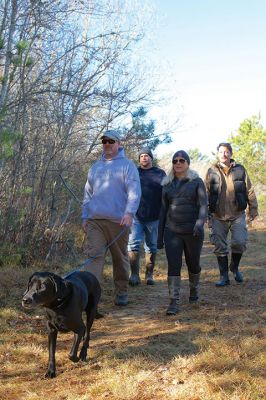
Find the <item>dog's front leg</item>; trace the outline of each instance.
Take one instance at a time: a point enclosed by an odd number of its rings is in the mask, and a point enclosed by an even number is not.
[[[84,335],[85,330],[85,326],[83,323],[82,325],[78,331],[74,333],[74,341],[71,350],[69,354],[69,359],[74,362],[78,362],[79,361],[79,357],[77,355],[78,350],[80,342]]]
[[[86,310],[87,317],[86,330],[83,342],[83,345],[80,352],[79,357],[81,361],[86,361],[87,353],[89,346],[90,336],[90,332],[95,316],[97,312],[97,308],[95,307],[94,306],[91,310],[89,309]]]
[[[54,378],[56,375],[56,364],[55,359],[56,343],[58,331],[48,323],[48,347],[49,353],[48,368],[45,377],[50,378]]]

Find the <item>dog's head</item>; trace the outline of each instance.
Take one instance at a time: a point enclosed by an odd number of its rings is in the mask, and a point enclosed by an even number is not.
[[[29,278],[27,290],[25,292],[23,296],[22,302],[22,306],[26,308],[34,308],[38,306],[45,306],[47,307],[55,301],[55,300],[64,298],[64,294],[66,290],[66,286],[64,280],[59,276],[55,274],[48,272],[36,272]]]

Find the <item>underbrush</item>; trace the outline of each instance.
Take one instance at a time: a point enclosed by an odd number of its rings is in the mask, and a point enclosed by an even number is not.
[[[72,333],[58,335],[57,357],[57,378],[50,380],[44,378],[48,360],[46,323],[42,309],[26,312],[21,305],[21,298],[27,286],[28,279],[32,272],[45,269],[63,275],[74,267],[71,262],[27,267],[9,266],[1,267],[0,296],[1,305],[0,318],[0,350],[1,376],[0,399],[11,400],[37,400],[47,398],[55,400],[141,399],[148,400],[166,399],[191,400],[261,400],[266,398],[265,375],[265,324],[266,320],[265,271],[265,230],[250,230],[250,240],[248,250],[242,260],[241,268],[245,279],[243,284],[237,284],[231,275],[231,285],[225,288],[216,288],[214,284],[219,274],[210,244],[206,240],[202,256],[202,274],[199,305],[188,304],[189,288],[188,277],[185,265],[182,272],[181,310],[178,315],[171,317],[165,315],[168,299],[166,279],[166,263],[164,251],[160,251],[155,275],[156,286],[147,286],[144,282],[144,271],[142,271],[142,285],[128,289],[130,302],[127,307],[115,307],[113,303],[113,286],[110,259],[107,263],[103,285],[103,293],[99,308],[105,317],[94,322],[88,362],[74,364],[68,358],[73,338]]]

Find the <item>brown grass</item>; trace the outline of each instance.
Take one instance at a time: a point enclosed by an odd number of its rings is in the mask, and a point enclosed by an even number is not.
[[[100,311],[105,312],[105,318],[95,321],[91,337],[91,345],[88,362],[75,364],[68,360],[73,334],[59,334],[57,350],[57,377],[51,381],[44,378],[48,356],[45,320],[42,311],[25,312],[19,304],[29,276],[35,269],[2,268],[0,287],[0,350],[1,376],[0,399],[25,400],[49,399],[60,400],[133,399],[154,400],[158,399],[201,400],[257,400],[266,398],[265,375],[265,321],[266,317],[265,270],[265,229],[250,231],[249,249],[241,261],[245,279],[244,284],[237,284],[232,278],[230,286],[222,289],[214,287],[214,283],[218,276],[216,264],[209,242],[205,242],[202,258],[202,279],[199,305],[188,305],[188,280],[185,266],[182,273],[181,311],[177,316],[169,317],[165,315],[168,298],[166,279],[166,262],[163,250],[158,258],[155,287],[143,285],[129,290],[130,304],[125,309],[113,306],[111,266],[107,265]],[[73,269],[73,265],[54,271],[60,274]]]

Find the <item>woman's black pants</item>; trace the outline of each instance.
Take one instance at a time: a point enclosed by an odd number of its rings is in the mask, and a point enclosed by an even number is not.
[[[170,228],[165,228],[164,237],[165,248],[168,264],[168,276],[180,276],[181,269],[182,265],[182,256],[184,252],[185,259],[188,269],[188,271],[194,274],[198,274],[201,270],[200,263],[200,256],[203,244],[204,234],[200,236],[196,237],[191,234],[182,234],[176,233],[169,229]]]

